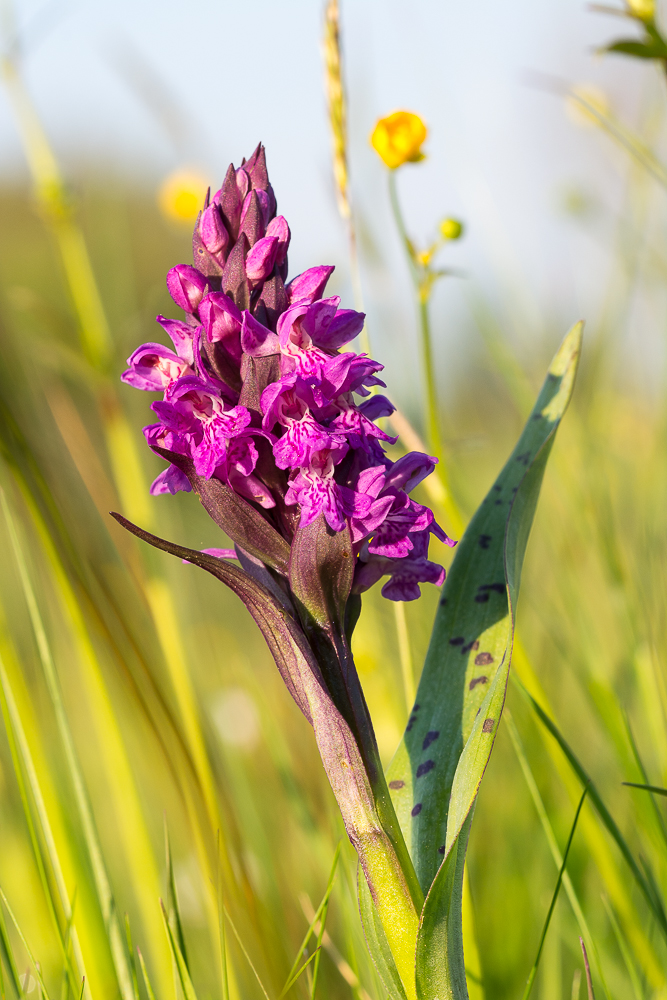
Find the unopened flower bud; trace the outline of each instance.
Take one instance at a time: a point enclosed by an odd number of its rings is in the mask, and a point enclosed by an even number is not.
[[[259,240],[249,252],[245,262],[246,274],[251,284],[256,284],[266,279],[273,269],[276,259],[279,244],[278,237],[266,237]]]
[[[458,220],[453,218],[446,218],[441,222],[439,227],[442,237],[446,240],[457,240],[463,235],[464,227],[462,223]]]
[[[371,136],[371,144],[385,164],[391,169],[395,169],[407,162],[417,162],[425,158],[421,151],[421,147],[427,136],[427,128],[421,119],[415,114],[405,111],[398,111],[378,121]]]
[[[210,253],[216,254],[224,250],[229,243],[230,238],[221,216],[220,210],[216,204],[210,204],[202,214],[200,222],[200,233],[203,244]]]
[[[186,265],[177,265],[168,272],[167,279],[167,286],[170,294],[176,304],[186,312],[191,313],[195,312],[204,294],[207,284],[205,276],[192,266]]]
[[[283,216],[277,216],[268,225],[266,232],[266,237],[277,237],[278,241],[278,247],[276,257],[276,263],[281,266],[285,261],[291,237],[290,229],[286,220]]]

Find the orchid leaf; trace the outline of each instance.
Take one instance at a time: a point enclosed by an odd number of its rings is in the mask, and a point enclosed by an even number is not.
[[[555,433],[571,396],[581,343],[582,325],[578,323],[569,333],[553,361],[535,407],[512,455],[472,520],[459,546],[444,589],[416,699],[405,734],[388,772],[389,788],[423,891],[428,893],[421,918],[417,949],[417,996],[423,998],[466,996],[462,949],[453,924],[459,924],[467,822],[493,746],[505,697],[522,563],[544,471]]]
[[[218,479],[208,479],[196,473],[192,458],[154,446],[154,451],[181,470],[186,476],[207,512],[216,523],[234,542],[272,568],[286,575],[290,550],[287,542],[256,509]]]
[[[359,866],[358,877],[358,895],[360,912],[366,943],[381,982],[390,1000],[406,1000],[406,995],[390,948],[376,909],[373,903],[368,884]]]

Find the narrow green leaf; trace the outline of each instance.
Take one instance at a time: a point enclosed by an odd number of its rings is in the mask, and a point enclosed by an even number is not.
[[[279,996],[279,1000],[281,1000],[296,982],[312,961],[313,962],[319,952],[319,949],[313,952],[297,971],[293,974],[284,987]]]
[[[197,1000],[197,996],[190,977],[187,965],[176,938],[171,928],[167,912],[162,901],[160,901],[165,929],[167,934],[169,946],[175,963],[181,987],[183,991],[184,1000]]]
[[[317,925],[321,920],[318,938],[318,948],[324,931],[324,922],[330,896],[333,889],[335,874],[340,854],[340,842],[337,846],[324,895],[312,919],[294,960],[281,995],[285,994],[294,980],[295,974],[302,956]]]
[[[667,796],[667,789],[653,785],[629,782],[622,782],[622,785],[647,791],[664,796]]]
[[[628,973],[636,1000],[644,1000],[640,978],[631,952],[626,937],[622,931],[615,913],[606,895],[602,895],[602,901],[605,908]]]
[[[40,965],[35,959],[18,922],[13,912],[10,907],[4,892],[0,888],[0,898],[4,904],[15,927],[32,965],[35,970],[37,980],[46,1000],[50,1000],[49,994],[43,981]]]
[[[47,685],[54,710],[60,738],[64,748],[68,771],[72,783],[84,837],[93,872],[96,890],[107,932],[114,965],[123,1000],[133,1000],[132,979],[115,903],[90,802],[77,752],[65,710],[59,678],[20,542],[4,491],[0,487],[0,502],[7,526]]]
[[[656,920],[664,937],[667,939],[667,918],[661,899],[654,894],[652,886],[640,869],[625,839],[601,798],[594,784],[554,722],[549,717],[520,681],[515,677],[518,688],[523,694],[542,723],[558,743],[571,766],[583,784],[589,784],[589,796],[602,822],[620,850]]]
[[[653,60],[658,59],[667,59],[667,47],[663,44],[656,42],[647,43],[631,39],[622,39],[605,47],[604,51],[612,53],[617,53],[641,59]]]
[[[221,974],[222,1000],[229,1000],[229,982],[227,960],[227,950],[224,917],[223,868],[221,854],[221,833],[218,829],[216,840],[216,882],[218,914]]]
[[[168,919],[173,928],[178,946],[189,973],[189,965],[177,894],[173,865],[170,843],[165,815],[164,828],[165,848],[167,871],[168,913]]]
[[[565,870],[570,849],[574,836],[581,811],[588,789],[588,784],[584,789],[577,808],[564,853],[556,884],[541,936],[535,960],[531,969],[523,996],[523,1000],[528,1000],[538,968],[545,940],[558,897]]]
[[[462,917],[462,899],[465,858],[469,832],[474,812],[474,806],[469,812],[460,831],[446,857],[426,899],[417,940],[416,961],[417,996],[422,1000],[437,1000],[441,997],[468,999],[463,948]]]
[[[266,1000],[270,1000],[269,995],[246,948],[240,935],[226,907],[224,907],[224,914],[229,922],[232,929],[243,954],[255,977],[263,993]]]
[[[136,1000],[140,1000],[140,996],[136,964],[134,957],[134,953],[129,916],[126,912],[124,920],[130,967],[132,975],[132,980],[134,992]]]
[[[13,950],[9,938],[3,911],[0,906],[0,953],[4,964],[9,974],[12,986],[18,998],[22,992],[18,971],[14,957]]]
[[[570,399],[580,350],[582,326],[578,323],[565,339],[550,368],[538,400],[513,453],[472,520],[459,546],[443,592],[416,699],[403,740],[387,773],[394,803],[422,888],[427,891],[468,814],[492,748],[504,699],[513,631],[513,614],[519,587],[521,565],[546,462],[556,429]]]
[[[149,1000],[156,1000],[155,994],[150,981],[141,949],[137,948],[137,952],[147,994]]]
[[[358,893],[360,913],[367,946],[372,958],[379,977],[390,1000],[408,1000],[390,948],[385,935],[364,874],[359,865],[358,878]]]
[[[387,774],[395,806],[422,888],[428,893],[422,913],[416,953],[417,996],[421,999],[467,996],[460,930],[462,880],[469,816],[497,734],[506,692],[522,563],[546,464],[558,425],[571,397],[581,344],[582,324],[577,324],[568,334],[555,357],[530,418],[508,462],[472,520],[459,546],[442,596],[416,700],[403,740]]]

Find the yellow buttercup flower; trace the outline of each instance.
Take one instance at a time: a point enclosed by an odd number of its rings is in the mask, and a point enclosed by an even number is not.
[[[168,219],[179,222],[193,222],[202,208],[208,185],[206,179],[196,171],[191,169],[179,169],[167,176],[161,185],[158,194],[158,203],[162,212]]]
[[[652,20],[655,15],[655,0],[627,0],[627,5],[632,15],[642,20]]]
[[[421,147],[427,136],[427,128],[419,116],[407,111],[397,111],[387,117],[379,119],[371,136],[371,144],[386,165],[391,169],[395,169],[407,162],[417,162],[425,158],[421,151]]]

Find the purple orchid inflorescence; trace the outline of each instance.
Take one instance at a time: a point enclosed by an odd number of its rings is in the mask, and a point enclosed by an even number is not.
[[[442,585],[445,570],[427,558],[430,534],[454,545],[435,520],[431,510],[410,498],[409,492],[434,470],[437,459],[413,451],[393,463],[386,455],[382,444],[397,442],[376,424],[395,409],[385,396],[369,391],[385,384],[376,376],[384,367],[365,355],[342,350],[362,331],[364,314],[339,307],[339,296],[325,297],[325,287],[334,267],[313,267],[286,283],[290,229],[284,217],[276,215],[276,200],[268,178],[262,144],[237,170],[231,164],[220,191],[207,200],[194,228],[194,265],[177,265],[167,275],[167,287],[185,319],[156,318],[175,346],[173,351],[157,343],[144,344],[131,355],[122,379],[136,388],[164,394],[150,406],[159,421],[143,429],[148,445],[170,463],[150,487],[153,495],[195,489],[206,506],[206,483],[221,482],[292,545],[296,531],[321,520],[332,534],[349,530],[354,570],[350,592],[359,594],[387,575],[382,594],[395,601],[418,598],[422,581]]]

